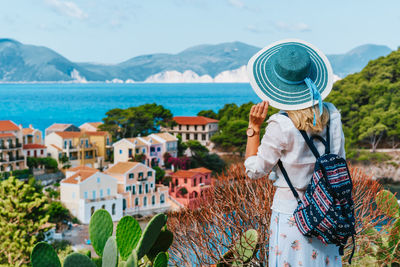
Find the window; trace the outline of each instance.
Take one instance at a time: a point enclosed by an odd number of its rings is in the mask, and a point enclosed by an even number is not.
[[[68,141],[66,139],[64,142],[64,148],[67,148]]]
[[[189,130],[189,125],[188,126],[187,124],[186,129]]]
[[[103,189],[100,189],[100,198],[104,197],[103,196]]]
[[[145,153],[146,152],[145,148],[142,148],[142,153]]]
[[[153,147],[151,147],[150,150],[150,152],[155,152],[155,148]]]
[[[131,157],[132,157],[133,153],[133,151],[134,150],[130,149],[128,151],[128,156]]]
[[[85,142],[85,146],[88,147],[89,147],[88,139],[86,139]]]
[[[27,154],[27,156],[30,156],[30,151],[28,149]]]
[[[115,211],[116,205],[114,202],[112,205],[112,215],[115,215]]]
[[[187,182],[187,178],[185,178],[184,181],[185,185]]]
[[[197,125],[196,126],[195,124],[194,129],[197,130]]]
[[[143,178],[143,172],[139,172],[138,177],[139,178]]]
[[[120,149],[119,152],[119,154],[122,154],[122,149]]]
[[[106,208],[104,203],[102,206],[102,209],[105,209]]]
[[[179,130],[181,130],[181,125],[179,125]]]
[[[202,177],[200,177],[200,183],[202,183]]]
[[[202,140],[206,140],[206,135],[204,134],[202,134]]]
[[[92,192],[92,199],[96,199],[96,192],[94,189]]]
[[[152,205],[155,205],[155,195],[153,195],[152,198]]]
[[[161,194],[160,197],[160,202],[162,205],[165,201],[165,199],[164,194]]]
[[[135,187],[135,185],[132,185],[132,193],[133,195],[136,194]]]
[[[143,205],[146,206],[147,204],[147,199],[146,195],[143,199]]]
[[[194,135],[194,139],[197,140],[198,138],[198,134],[196,132]]]
[[[140,153],[139,152],[139,148],[136,148],[135,151],[136,154]]]
[[[72,147],[72,140],[69,140],[69,147]]]
[[[126,191],[131,191],[131,186],[126,186]]]
[[[196,178],[194,178],[193,182],[193,186],[196,186]]]
[[[88,199],[88,192],[84,192],[84,199]]]
[[[44,150],[41,150],[40,154],[43,155],[44,154]]]
[[[91,217],[95,211],[95,207],[93,205],[91,208]]]
[[[160,152],[161,150],[161,148],[159,147],[157,147],[157,152]]]
[[[110,196],[111,195],[110,188],[107,188],[107,195]]]
[[[130,173],[129,175],[129,179],[133,179],[134,177],[134,173]]]
[[[147,175],[148,177],[152,177],[152,171],[148,171]]]
[[[178,179],[175,179],[175,185],[178,186]]]
[[[150,183],[150,187],[153,188],[153,183]]]
[[[100,177],[97,177],[97,183],[100,183]]]
[[[203,125],[202,128],[203,132],[205,129],[205,125]]]
[[[138,206],[139,204],[139,199],[137,198],[135,198],[135,206]]]
[[[190,138],[190,134],[186,134],[186,140],[189,140]]]
[[[140,183],[139,188],[139,194],[142,194],[142,185]]]
[[[106,139],[106,144],[109,145],[110,145],[110,141],[108,136]]]
[[[148,184],[146,182],[145,187],[145,193],[148,193]]]

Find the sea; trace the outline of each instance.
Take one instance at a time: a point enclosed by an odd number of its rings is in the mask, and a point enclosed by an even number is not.
[[[117,108],[123,109],[149,103],[155,103],[163,106],[171,111],[174,116],[196,116],[200,110],[212,110],[216,112],[226,104],[233,103],[239,105],[250,102],[257,103],[261,101],[248,83],[182,83],[178,84],[142,83],[125,84],[103,83],[21,83],[11,84],[0,84],[0,120],[11,120],[17,124],[22,124],[25,128],[30,124],[43,131],[53,123],[71,123],[78,126],[86,122],[95,122],[100,121],[104,118],[107,111]]]

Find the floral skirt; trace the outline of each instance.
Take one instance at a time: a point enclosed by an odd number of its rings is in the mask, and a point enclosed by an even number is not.
[[[326,245],[316,238],[309,238],[302,235],[296,225],[293,215],[281,213],[274,211],[273,210],[271,218],[270,232],[269,249],[269,267],[295,267],[299,266],[312,267],[319,267],[326,266],[333,267],[342,266],[341,259],[336,245]]]

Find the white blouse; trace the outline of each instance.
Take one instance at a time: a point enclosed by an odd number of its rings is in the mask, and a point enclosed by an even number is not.
[[[276,211],[288,214],[292,214],[297,206],[297,202],[286,182],[280,170],[276,164],[280,158],[287,172],[291,182],[298,192],[301,198],[309,183],[313,172],[316,159],[307,145],[299,131],[294,125],[290,118],[278,113],[273,115],[268,119],[265,133],[258,148],[257,154],[247,158],[244,163],[247,176],[253,179],[256,179],[266,175],[270,171],[269,179],[275,180],[274,184],[277,188],[273,202],[272,209]],[[325,103],[330,113],[330,152],[345,158],[344,137],[341,120],[341,115],[334,105],[330,103]],[[324,144],[317,140],[313,141],[320,154],[323,155],[325,150]],[[326,127],[320,135],[326,140]]]

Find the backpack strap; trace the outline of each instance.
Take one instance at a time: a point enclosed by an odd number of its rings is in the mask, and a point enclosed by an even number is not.
[[[302,203],[299,196],[297,191],[295,189],[291,182],[287,173],[284,167],[283,166],[282,161],[279,159],[277,163],[288,185],[292,192],[298,203],[298,204],[302,204]]]

